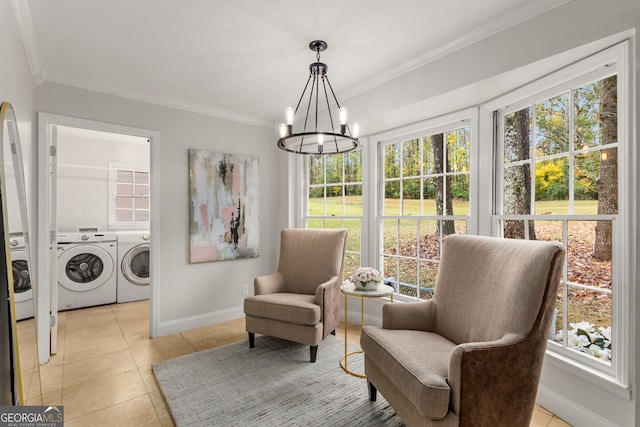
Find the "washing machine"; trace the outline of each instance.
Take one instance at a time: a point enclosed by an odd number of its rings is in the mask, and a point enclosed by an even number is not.
[[[33,289],[32,291],[28,263],[28,258],[22,233],[11,234],[9,239],[10,243],[11,252],[12,270],[14,282],[14,293],[16,316],[16,320],[23,320],[34,316],[34,308]]]
[[[150,246],[150,233],[147,231],[123,231],[121,232],[116,232],[118,239],[118,251],[117,302],[121,303],[149,299],[150,293],[150,278],[149,274],[150,270],[149,254]]]
[[[57,256],[58,264],[58,309],[62,311],[72,309],[114,303],[116,302],[117,284],[117,236],[110,232],[93,232],[89,233],[62,233],[58,235],[58,252]]]

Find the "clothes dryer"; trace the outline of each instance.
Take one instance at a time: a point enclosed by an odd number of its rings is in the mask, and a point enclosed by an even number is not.
[[[12,261],[12,270],[14,282],[14,293],[16,316],[16,320],[23,320],[34,316],[34,302],[29,270],[28,261],[24,238],[21,232],[20,233],[10,235],[11,259]]]
[[[65,310],[112,303],[116,302],[117,282],[116,264],[117,260],[117,236],[111,232],[99,233],[80,233],[58,234],[58,310]]]
[[[148,231],[123,231],[116,233],[118,237],[118,266],[117,289],[117,302],[121,303],[149,299],[150,295],[150,264],[149,260],[150,242],[150,235]]]

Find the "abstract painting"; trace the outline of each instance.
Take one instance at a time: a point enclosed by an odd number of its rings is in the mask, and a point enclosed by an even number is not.
[[[189,149],[190,218],[190,262],[195,263],[243,258],[257,257],[259,253],[258,158],[250,156],[218,153],[209,151]]]

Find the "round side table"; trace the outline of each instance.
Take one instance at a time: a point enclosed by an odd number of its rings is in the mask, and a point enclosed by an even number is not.
[[[363,349],[348,352],[347,340],[348,334],[347,328],[348,322],[348,297],[355,297],[361,299],[361,327],[364,327],[364,303],[365,299],[374,298],[378,298],[390,296],[392,303],[393,301],[394,288],[390,286],[381,284],[374,290],[357,290],[354,284],[350,281],[344,281],[340,288],[341,293],[343,293],[345,298],[344,307],[345,318],[344,323],[345,334],[344,339],[344,354],[340,360],[340,365],[344,371],[354,376],[361,378],[366,378],[366,375],[353,371],[348,368],[348,357],[354,354],[364,353]]]

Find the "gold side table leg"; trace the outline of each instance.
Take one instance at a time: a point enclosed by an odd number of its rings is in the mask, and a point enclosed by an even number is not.
[[[345,305],[344,303],[345,315],[344,327],[345,333],[345,347],[344,354],[341,358],[339,362],[340,365],[343,370],[351,375],[361,378],[366,378],[366,375],[353,371],[348,368],[348,357],[355,354],[362,354],[365,352],[361,349],[350,352],[348,352],[348,322],[348,296],[349,295],[345,294]],[[361,297],[361,330],[364,326],[364,297]]]
[[[344,318],[345,316],[344,325],[344,364],[343,369],[349,373],[348,368],[347,356],[348,348],[347,344],[348,338],[348,296],[349,295],[345,294],[345,298],[344,311],[345,311]]]

